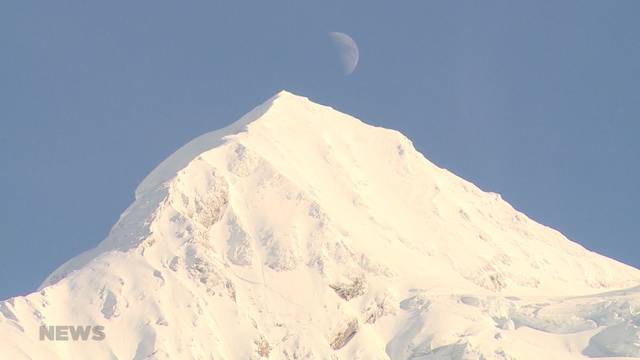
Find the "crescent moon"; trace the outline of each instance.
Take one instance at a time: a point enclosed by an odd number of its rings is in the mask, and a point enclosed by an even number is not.
[[[330,32],[329,36],[331,40],[338,49],[341,63],[343,71],[345,75],[350,75],[356,69],[359,59],[359,50],[357,45],[355,41],[348,35],[343,33],[337,32]]]

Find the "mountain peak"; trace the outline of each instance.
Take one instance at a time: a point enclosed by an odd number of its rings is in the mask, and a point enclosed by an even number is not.
[[[244,115],[240,119],[225,127],[199,136],[183,146],[158,165],[141,183],[136,190],[136,198],[160,185],[174,176],[177,171],[185,167],[190,161],[203,152],[221,145],[226,137],[240,132],[247,131],[248,126],[256,123],[271,124],[287,120],[289,126],[298,120],[307,120],[319,117],[308,115],[321,111],[335,111],[329,107],[317,104],[302,96],[294,94],[285,90],[282,90]],[[324,117],[324,121],[331,121],[333,117]]]
[[[173,196],[202,198],[210,196],[212,183],[230,189],[234,182],[254,181],[241,186],[251,188],[250,192],[261,190],[266,178],[277,177],[284,187],[270,190],[305,199],[306,203],[333,218],[340,229],[352,233],[349,223],[369,223],[368,227],[394,230],[390,235],[377,234],[380,243],[399,242],[399,246],[413,248],[416,254],[428,255],[455,274],[447,282],[456,277],[464,289],[466,283],[493,291],[509,291],[523,293],[556,293],[564,291],[569,282],[578,293],[587,293],[601,287],[619,287],[640,276],[636,271],[586,250],[556,232],[534,222],[515,210],[496,194],[485,193],[472,184],[431,163],[413,148],[411,141],[396,131],[368,125],[348,115],[283,90],[226,127],[197,137],[167,158],[143,180],[136,191],[135,210],[127,210],[108,238],[98,248],[102,251],[134,248],[148,235],[157,207]],[[385,252],[361,249],[373,263],[385,263]],[[241,219],[254,210],[238,205],[230,216]],[[571,274],[557,275],[556,268],[568,263],[576,269]],[[80,262],[56,272],[52,279],[60,277],[84,263]],[[235,196],[255,204],[260,201],[237,189]],[[439,240],[424,241],[419,234],[437,231]],[[292,244],[280,244],[279,251],[290,253]],[[205,203],[184,211],[197,212],[209,205]],[[303,259],[307,257],[300,253],[291,258]],[[204,200],[190,200],[187,207]],[[185,183],[197,187],[184,190]],[[389,269],[400,265],[379,265]],[[180,199],[172,207],[181,208]],[[403,201],[416,205],[408,207]],[[294,246],[306,248],[305,243]]]
[[[265,113],[274,107],[282,107],[299,106],[305,104],[316,104],[309,100],[309,98],[293,93],[283,89],[278,92],[270,98],[257,107],[259,107],[267,109]],[[258,120],[263,116],[258,116],[257,118],[253,119],[253,121]]]
[[[284,89],[276,93],[273,98],[288,98],[300,100],[304,100],[309,101],[306,97],[299,95],[295,94]]]
[[[229,126],[194,139],[160,164],[138,187],[135,201],[121,216],[107,238],[94,249],[67,262],[46,279],[39,292],[0,303],[0,352],[11,351],[7,356],[39,358],[89,358],[127,358],[326,359],[493,358],[542,358],[552,338],[559,359],[580,358],[581,351],[633,356],[640,354],[640,343],[633,329],[636,303],[640,307],[640,290],[611,291],[640,284],[640,271],[586,250],[557,232],[528,218],[496,195],[485,191],[426,160],[405,136],[396,131],[372,126],[340,112],[283,90]],[[106,343],[60,343],[37,341],[39,324],[86,324],[106,324]]]

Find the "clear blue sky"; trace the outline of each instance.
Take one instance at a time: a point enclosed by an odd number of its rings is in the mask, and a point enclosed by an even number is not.
[[[8,1],[0,3],[0,299],[32,291],[47,274],[69,258],[97,244],[132,200],[134,188],[155,165],[192,137],[227,124],[283,88],[352,114],[370,123],[403,131],[429,159],[488,190],[501,193],[506,200],[536,220],[556,228],[584,246],[633,265],[640,266],[638,223],[640,196],[640,1],[417,1],[413,2],[327,1],[259,1],[247,2],[191,1]],[[342,76],[337,55],[326,36],[331,30],[349,33],[360,46],[360,65],[350,77]]]

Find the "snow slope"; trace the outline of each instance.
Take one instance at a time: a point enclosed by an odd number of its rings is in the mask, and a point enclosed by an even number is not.
[[[422,359],[577,359],[589,357],[640,357],[640,271],[587,250],[552,229],[536,223],[501,199],[498,194],[488,193],[426,160],[401,133],[373,126],[284,90],[228,127],[198,137],[162,162],[137,188],[135,201],[123,214],[107,238],[94,249],[67,262],[49,276],[38,292],[0,302],[0,354],[9,359]],[[103,325],[106,335],[105,341],[42,341],[38,338],[40,325]]]

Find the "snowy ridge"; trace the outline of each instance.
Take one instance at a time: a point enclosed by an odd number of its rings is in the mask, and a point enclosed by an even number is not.
[[[191,161],[200,154],[221,145],[224,141],[224,137],[230,135],[240,132],[250,123],[260,118],[279,98],[288,96],[292,94],[282,90],[264,103],[256,107],[237,121],[224,128],[201,135],[186,144],[158,165],[141,183],[136,190],[136,198],[142,197],[146,191],[153,190],[166,181],[172,178]]]
[[[370,126],[355,118],[287,92],[281,92],[228,127],[198,137],[162,162],[136,189],[136,200],[123,214],[107,238],[94,249],[71,260],[54,272],[36,293],[0,302],[0,351],[14,358],[173,359],[535,359],[543,358],[562,359],[615,356],[640,357],[640,271],[587,250],[552,229],[534,222],[502,200],[498,194],[488,193],[428,161],[397,131]],[[104,324],[105,341],[58,342],[37,340],[41,324]]]

